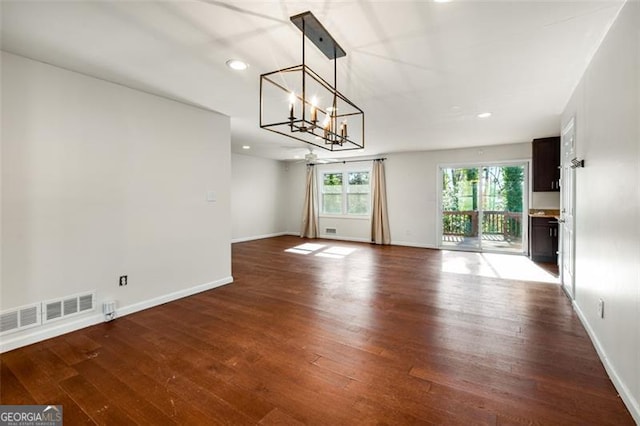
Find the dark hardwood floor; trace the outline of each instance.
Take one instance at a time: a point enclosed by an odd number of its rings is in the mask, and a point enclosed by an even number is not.
[[[180,300],[1,355],[1,404],[63,404],[65,424],[176,424],[395,424],[476,424],[622,425],[634,423],[613,387],[583,327],[558,285],[477,276],[463,254],[459,254],[465,273],[443,272],[443,251],[283,237],[233,244],[233,284]],[[325,245],[317,250],[284,251],[304,243]]]

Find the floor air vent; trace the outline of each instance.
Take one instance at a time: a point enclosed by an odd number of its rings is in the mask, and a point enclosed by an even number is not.
[[[41,324],[40,308],[40,304],[25,306],[23,307],[0,313],[0,334],[17,331]]]
[[[337,232],[336,228],[325,228],[325,234],[333,234],[333,235],[337,234]]]

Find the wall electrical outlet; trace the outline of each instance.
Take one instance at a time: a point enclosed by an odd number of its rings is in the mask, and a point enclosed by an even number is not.
[[[600,318],[604,318],[604,301],[601,299],[599,299],[597,308],[598,310],[598,315]]]
[[[119,286],[127,286],[127,275],[122,275],[124,276],[120,276],[119,281]]]

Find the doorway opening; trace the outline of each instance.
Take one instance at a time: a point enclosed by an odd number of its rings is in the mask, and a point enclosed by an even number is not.
[[[440,167],[440,247],[450,249],[525,254],[527,245],[527,224],[525,217],[527,206],[526,188],[528,188],[528,171],[527,162],[508,164],[490,164],[474,166]]]

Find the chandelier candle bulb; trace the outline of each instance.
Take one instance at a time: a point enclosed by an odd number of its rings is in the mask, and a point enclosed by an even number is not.
[[[295,118],[294,113],[295,93],[293,92],[292,91],[289,97],[289,119],[292,120]]]
[[[317,104],[318,102],[316,97],[314,96],[311,101],[311,120],[314,125],[317,121]]]
[[[329,126],[328,116],[325,116],[325,118],[322,124],[322,125],[324,136],[325,141],[328,135],[328,124]]]

